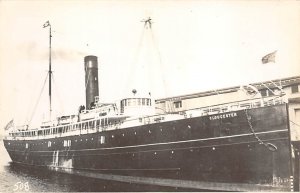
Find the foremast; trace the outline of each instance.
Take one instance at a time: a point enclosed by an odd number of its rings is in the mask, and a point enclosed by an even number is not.
[[[51,89],[52,91],[51,84],[52,76],[51,59],[52,58],[51,55],[51,40],[52,36],[51,29],[51,25],[49,21],[47,21],[43,26],[43,28],[49,27],[49,68],[48,72],[49,78],[49,110],[50,122],[52,119],[52,100],[51,96],[52,94]]]

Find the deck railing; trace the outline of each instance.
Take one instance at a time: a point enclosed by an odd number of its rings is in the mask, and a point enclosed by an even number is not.
[[[63,137],[76,135],[80,135],[92,133],[101,132],[108,130],[122,129],[130,127],[140,126],[150,124],[175,120],[178,120],[187,118],[204,116],[235,111],[246,109],[250,109],[281,104],[285,103],[281,97],[267,97],[265,98],[259,98],[239,101],[226,103],[215,105],[207,106],[181,111],[171,114],[160,114],[149,116],[128,118],[123,121],[114,122],[110,122],[109,117],[99,118],[92,120],[88,120],[80,122],[73,123],[66,125],[60,125],[54,126],[47,128],[42,128],[33,130],[12,132],[5,139],[26,140],[48,139],[52,138]],[[25,135],[27,132],[28,136]]]

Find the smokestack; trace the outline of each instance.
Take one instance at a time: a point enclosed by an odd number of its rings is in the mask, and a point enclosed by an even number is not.
[[[98,63],[97,56],[90,55],[85,57],[84,58],[85,77],[86,95],[86,107],[87,109],[91,109],[92,105],[95,101],[95,96],[99,96],[98,79]]]

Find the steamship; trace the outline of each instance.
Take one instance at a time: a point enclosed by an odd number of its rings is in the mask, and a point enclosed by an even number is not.
[[[90,55],[84,58],[84,63],[86,83],[86,107],[80,106],[78,114],[58,117],[55,121],[44,123],[38,128],[22,129],[12,126],[7,130],[7,135],[3,141],[6,149],[13,162],[19,164],[88,172],[95,174],[123,176],[149,180],[158,179],[163,182],[176,182],[174,186],[179,187],[183,184],[203,184],[207,186],[203,189],[238,191],[257,191],[264,190],[289,191],[292,162],[288,110],[288,104],[281,95],[275,95],[271,97],[262,97],[258,94],[251,98],[233,102],[201,107],[177,112],[155,113],[155,102],[150,93],[142,95],[136,90],[132,90],[131,96],[122,99],[115,103],[100,103],[98,95],[98,64],[96,56]],[[256,93],[255,88],[244,87],[247,92]],[[51,73],[51,60],[49,73]]]

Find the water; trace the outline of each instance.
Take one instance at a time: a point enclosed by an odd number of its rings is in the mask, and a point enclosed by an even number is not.
[[[62,173],[57,172],[47,169],[48,168],[22,166],[17,164],[12,163],[10,158],[5,149],[2,140],[0,142],[0,192],[114,192],[118,191],[127,192],[144,192],[149,191],[154,192],[158,191],[160,192],[189,191],[194,191],[190,189],[182,189],[171,187],[165,187],[149,185],[144,185],[102,180],[78,176]]]

